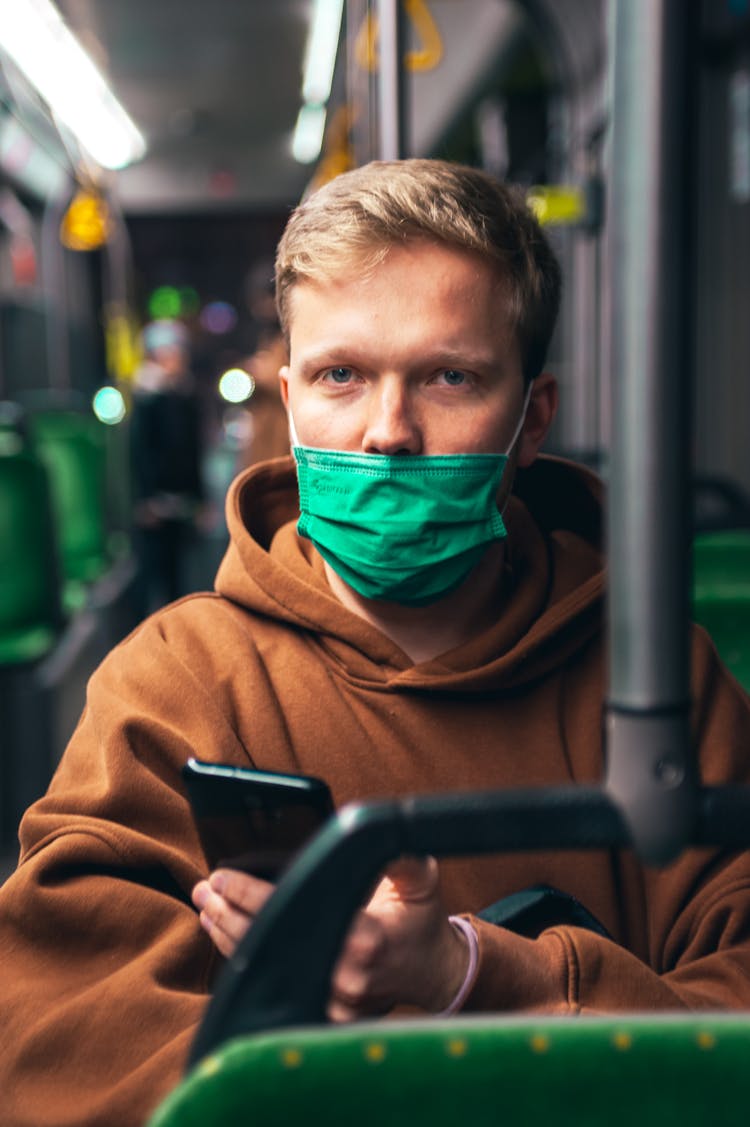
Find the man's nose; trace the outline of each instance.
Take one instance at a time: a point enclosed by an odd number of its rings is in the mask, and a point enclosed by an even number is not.
[[[422,449],[422,435],[407,390],[397,382],[385,381],[385,385],[375,390],[368,405],[368,416],[362,443],[362,452],[387,455],[419,454]]]

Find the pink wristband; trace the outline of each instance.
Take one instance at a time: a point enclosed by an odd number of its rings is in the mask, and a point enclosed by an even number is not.
[[[473,984],[477,969],[478,961],[478,939],[475,929],[469,921],[459,916],[449,916],[449,922],[466,937],[469,948],[469,961],[464,979],[456,995],[448,1007],[439,1012],[437,1016],[448,1016],[457,1012],[463,1004]]]

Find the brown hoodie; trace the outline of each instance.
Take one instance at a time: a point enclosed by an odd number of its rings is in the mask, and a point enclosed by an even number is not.
[[[604,682],[600,627],[603,581],[599,551],[599,503],[595,479],[578,468],[544,459],[520,474],[508,514],[507,607],[473,642],[416,667],[392,641],[333,598],[318,554],[295,534],[296,488],[291,459],[256,466],[236,482],[227,501],[232,541],[212,594],[193,595],[151,617],[108,657],[90,682],[86,710],[46,796],[29,810],[21,826],[22,863],[0,892],[0,1088],[6,1127],[137,1125],[177,1081],[219,963],[189,901],[190,889],[206,871],[178,772],[188,757],[324,776],[339,804],[357,798],[465,789],[598,781],[602,772],[601,719]],[[576,896],[606,927],[613,939],[577,927],[553,927],[531,940],[479,920],[480,970],[465,1008],[573,1013],[631,1009],[723,1008],[750,1005],[750,859],[692,850],[666,870],[645,870],[628,852],[613,851],[529,854],[448,861],[440,868],[448,910],[470,914],[512,892],[543,882]],[[750,781],[748,698],[722,668],[704,633],[697,632],[694,644],[694,730],[705,782]]]

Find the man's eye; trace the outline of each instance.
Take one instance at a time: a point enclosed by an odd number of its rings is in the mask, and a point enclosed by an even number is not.
[[[465,383],[467,379],[466,374],[460,370],[448,369],[443,371],[440,375],[443,381],[450,386],[459,386]]]
[[[335,384],[346,384],[352,379],[353,375],[352,369],[345,367],[334,367],[326,371],[323,376],[324,379]]]

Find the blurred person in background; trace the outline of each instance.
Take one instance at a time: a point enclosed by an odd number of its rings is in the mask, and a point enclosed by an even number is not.
[[[186,326],[177,321],[159,320],[147,325],[143,332],[144,361],[136,374],[131,423],[131,465],[133,500],[134,541],[138,564],[137,607],[139,618],[186,593],[185,558],[191,534],[202,519],[204,495],[201,465],[203,452],[200,403],[190,369],[189,335]]]
[[[243,430],[243,440],[238,454],[237,471],[262,461],[290,454],[290,444],[287,414],[281,398],[279,378],[279,370],[288,363],[288,349],[278,321],[275,303],[274,266],[273,261],[261,260],[248,273],[246,284],[246,299],[257,333],[254,352],[242,362],[242,366],[253,378],[254,390],[246,406],[247,425]]]
[[[239,452],[237,470],[244,469],[259,462],[289,454],[290,444],[287,414],[280,395],[279,371],[287,362],[287,351],[281,331],[277,329],[268,333],[260,342],[255,352],[243,362],[243,366],[253,379],[254,387],[252,395],[246,406],[248,425],[244,429],[243,442]]]

